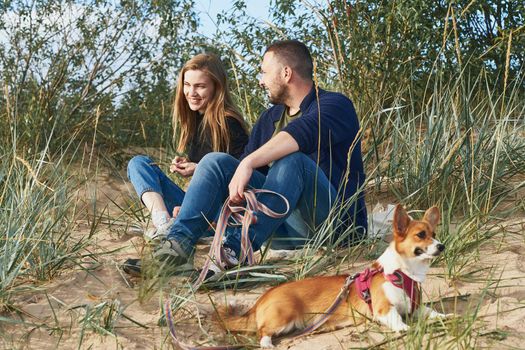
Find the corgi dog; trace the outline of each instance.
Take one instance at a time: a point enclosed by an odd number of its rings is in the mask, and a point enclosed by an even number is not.
[[[397,205],[394,213],[393,226],[393,240],[383,254],[373,263],[371,267],[351,281],[344,296],[322,326],[324,330],[331,330],[363,322],[367,318],[373,319],[395,331],[407,330],[408,326],[403,322],[402,315],[410,315],[419,307],[425,317],[436,318],[446,316],[420,304],[419,283],[424,281],[432,259],[438,256],[446,247],[434,238],[434,231],[440,219],[440,214],[437,206],[427,210],[422,220],[412,220],[401,205]],[[342,288],[348,280],[348,275],[336,275],[310,278],[286,283],[273,288],[264,293],[249,310],[238,316],[233,306],[219,308],[217,317],[225,329],[232,332],[254,332],[260,336],[260,347],[265,348],[273,348],[272,337],[304,329],[326,312],[340,295]]]

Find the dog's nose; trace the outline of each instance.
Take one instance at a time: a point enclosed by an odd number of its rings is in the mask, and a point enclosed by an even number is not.
[[[440,243],[440,244],[437,245],[437,249],[441,252],[444,251],[445,247],[445,245]]]

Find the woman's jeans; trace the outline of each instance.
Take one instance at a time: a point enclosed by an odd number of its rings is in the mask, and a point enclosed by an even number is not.
[[[302,246],[312,236],[313,230],[326,219],[336,197],[336,191],[325,175],[312,159],[297,151],[274,162],[266,176],[255,170],[248,185],[253,188],[261,188],[279,193],[288,199],[291,209],[284,218],[272,218],[262,213],[257,213],[257,222],[251,225],[249,232],[254,251],[258,250],[271,236],[272,248],[291,249]],[[228,185],[239,163],[237,159],[225,153],[214,152],[208,154],[199,162],[186,193],[177,186],[156,166],[151,164],[151,159],[141,156],[133,158],[128,165],[128,176],[140,197],[146,191],[155,191],[163,196],[168,210],[172,210],[175,205],[182,205],[168,235],[168,239],[174,239],[185,249],[188,254],[192,253],[198,240],[208,230],[210,223],[216,219],[224,202],[229,194]],[[258,200],[276,212],[284,212],[285,204],[280,197],[264,193],[257,196]],[[227,227],[225,245],[240,253],[240,228]]]
[[[140,199],[142,200],[142,195],[146,192],[155,192],[160,194],[164,200],[167,209],[170,216],[175,206],[180,206],[185,195],[184,191],[166,176],[150,157],[140,155],[132,158],[128,164],[127,175]]]

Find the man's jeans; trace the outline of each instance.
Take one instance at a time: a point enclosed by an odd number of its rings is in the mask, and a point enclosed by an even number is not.
[[[312,159],[299,151],[274,162],[266,176],[255,170],[249,182],[249,187],[269,190],[279,193],[288,199],[291,209],[284,218],[271,218],[262,213],[257,213],[257,222],[250,227],[250,238],[255,252],[275,233],[272,239],[272,248],[293,248],[303,245],[312,234],[312,230],[325,220],[336,197],[336,191],[325,175]],[[176,239],[188,253],[192,252],[196,243],[209,227],[209,223],[217,217],[222,206],[229,194],[228,185],[239,163],[237,159],[227,154],[215,152],[207,154],[199,163],[185,195],[178,215],[168,234],[168,239]],[[258,194],[258,200],[276,212],[283,212],[286,207],[281,198],[271,194]],[[229,227],[227,231],[225,245],[240,253],[240,229]]]

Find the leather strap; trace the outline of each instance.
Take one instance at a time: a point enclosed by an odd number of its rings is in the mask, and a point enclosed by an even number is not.
[[[254,264],[253,250],[249,236],[249,226],[257,221],[257,213],[261,212],[270,217],[275,218],[284,217],[290,209],[288,200],[282,195],[272,191],[261,189],[251,189],[244,192],[245,202],[246,206],[240,206],[234,203],[228,198],[223,205],[219,217],[216,227],[214,238],[209,251],[208,257],[198,278],[193,285],[194,290],[197,290],[203,282],[209,269],[212,259],[215,259],[215,263],[223,269],[234,265],[234,262],[229,260],[222,246],[223,239],[228,225],[237,226],[242,226],[241,235],[241,251],[240,264],[245,262],[250,266]],[[165,311],[166,319],[173,342],[179,347],[184,350],[228,350],[244,348],[244,345],[228,346],[194,347],[181,342],[177,337],[171,311],[170,299],[165,301]],[[286,203],[286,210],[281,213],[275,212],[257,200],[256,195],[260,193],[265,193],[279,196]]]
[[[222,245],[227,226],[241,226],[241,245],[240,264],[245,263],[250,266],[254,265],[253,249],[251,243],[249,235],[249,226],[257,221],[257,213],[261,212],[270,217],[275,218],[279,218],[283,217],[288,213],[290,208],[288,200],[282,195],[273,191],[261,189],[249,189],[244,192],[245,202],[245,207],[232,202],[229,198],[223,204],[216,227],[214,238],[209,251],[208,257],[198,278],[193,285],[194,290],[198,289],[203,282],[209,269],[212,259],[215,259],[215,263],[223,269],[236,265],[233,261],[228,260]],[[284,201],[286,208],[284,212],[280,213],[274,211],[258,201],[256,195],[262,193],[271,194],[279,197]]]

